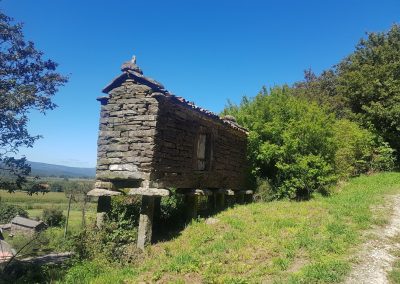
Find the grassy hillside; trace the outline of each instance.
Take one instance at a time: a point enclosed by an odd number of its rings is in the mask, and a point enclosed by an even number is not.
[[[203,220],[198,220],[189,225],[176,239],[149,247],[146,253],[142,255],[136,263],[123,266],[108,263],[100,257],[94,261],[76,264],[69,272],[64,280],[68,283],[135,283],[142,281],[168,283],[260,283],[264,281],[268,283],[329,283],[341,281],[349,271],[358,245],[363,241],[363,232],[373,225],[384,225],[386,220],[384,208],[375,206],[385,202],[386,195],[400,193],[400,173],[384,173],[371,176],[364,176],[353,179],[347,184],[337,187],[337,192],[331,197],[317,197],[310,201],[302,202],[279,201],[268,203],[259,203],[234,207],[215,216],[220,221],[214,224],[208,224]]]

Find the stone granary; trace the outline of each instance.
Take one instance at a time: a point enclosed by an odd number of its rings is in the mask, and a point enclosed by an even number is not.
[[[122,73],[102,90],[108,95],[98,98],[101,103],[101,111],[95,188],[87,194],[99,197],[98,204],[97,225],[101,226],[105,212],[110,208],[110,196],[125,193],[132,195],[142,195],[142,201],[138,235],[138,247],[142,248],[151,241],[153,213],[155,204],[163,196],[169,196],[169,188],[176,188],[179,193],[185,194],[190,216],[196,216],[196,201],[199,195],[208,196],[210,206],[223,208],[225,196],[241,201],[253,192],[243,190],[246,167],[246,151],[247,131],[236,123],[233,117],[221,117],[169,92],[159,83],[154,80],[144,76],[142,70],[137,66],[135,57],[121,66]]]

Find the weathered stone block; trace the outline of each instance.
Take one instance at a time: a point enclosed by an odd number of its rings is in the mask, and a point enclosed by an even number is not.
[[[109,166],[109,170],[112,171],[136,171],[138,170],[137,166],[130,164],[113,164]]]

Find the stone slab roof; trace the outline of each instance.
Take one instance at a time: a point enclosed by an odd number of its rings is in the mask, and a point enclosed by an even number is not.
[[[102,91],[107,94],[113,89],[119,86],[128,79],[132,79],[137,82],[148,86],[156,92],[152,96],[164,96],[165,98],[173,100],[174,102],[196,111],[213,119],[221,122],[226,125],[247,135],[248,133],[247,129],[237,124],[233,117],[222,117],[208,110],[203,108],[196,105],[192,102],[188,101],[182,97],[177,96],[167,91],[162,84],[151,78],[144,76],[142,71],[136,64],[136,59],[134,56],[131,61],[125,62],[121,67],[122,74],[117,77],[105,87]],[[103,105],[104,100],[108,100],[109,96],[104,97],[99,97],[98,99]]]
[[[19,216],[17,216],[13,218],[10,223],[13,224],[24,226],[24,227],[35,228],[40,225],[43,224],[43,221],[38,221],[23,217]]]

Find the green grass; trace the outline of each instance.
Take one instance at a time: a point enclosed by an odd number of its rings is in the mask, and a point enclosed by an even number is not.
[[[51,192],[43,194],[41,193],[37,194],[29,195],[25,192],[19,191],[13,192],[15,193],[10,193],[4,190],[0,191],[0,197],[2,202],[16,203],[23,203],[28,205],[37,204],[49,203],[58,204],[67,203],[68,201],[65,193],[61,192]]]
[[[67,281],[72,279],[77,283],[136,283],[142,281],[150,282],[175,283],[203,282],[210,283],[260,283],[264,281],[275,283],[325,283],[340,282],[350,270],[358,246],[363,241],[362,232],[374,225],[383,225],[385,221],[383,209],[370,210],[376,205],[383,204],[387,195],[400,192],[400,173],[384,173],[371,176],[364,176],[353,179],[346,185],[337,188],[336,193],[329,197],[318,196],[310,201],[304,202],[279,201],[238,206],[216,215],[220,222],[209,226],[202,220],[192,222],[176,239],[149,247],[139,262],[123,267],[97,260],[75,265],[67,275]],[[73,275],[88,275],[79,278]]]

